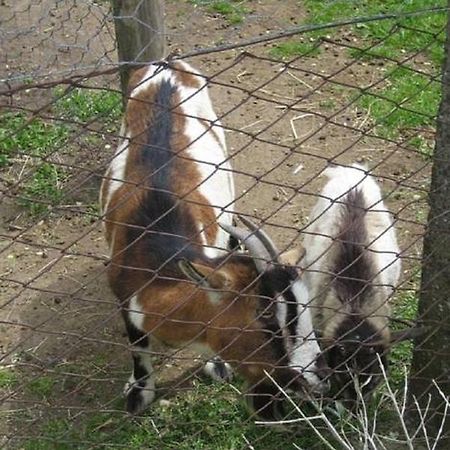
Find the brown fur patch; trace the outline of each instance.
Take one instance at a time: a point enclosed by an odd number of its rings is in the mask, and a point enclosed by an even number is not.
[[[217,354],[237,366],[238,371],[249,380],[256,382],[264,378],[264,370],[270,371],[274,367],[268,362],[276,360],[273,349],[262,330],[261,325],[255,318],[258,301],[256,297],[258,286],[248,289],[248,281],[256,277],[253,267],[229,262],[226,266],[226,270],[232,272],[234,282],[229,292],[222,293],[223,299],[217,303],[211,301],[206,290],[187,281],[173,283],[159,280],[146,287],[138,297],[139,303],[145,315],[144,326],[145,330],[159,340],[170,346],[177,347],[186,342],[194,342],[207,345]],[[245,295],[237,295],[241,291],[246,291]]]
[[[134,89],[146,81],[146,77],[145,76],[148,70],[148,66],[144,66],[137,69],[135,69],[131,72],[128,83],[127,91],[127,95],[129,98],[131,94]]]
[[[190,71],[182,62],[178,61],[172,61],[169,65],[174,71],[175,77],[177,81],[180,85],[185,86],[189,88],[195,88],[199,89],[205,84],[205,80],[201,77],[197,75],[190,73]]]

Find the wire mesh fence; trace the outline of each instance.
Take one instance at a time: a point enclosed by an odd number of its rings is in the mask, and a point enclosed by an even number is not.
[[[435,147],[436,120],[443,91],[440,73],[445,51],[446,2],[412,2],[403,9],[375,2],[165,1],[165,36],[172,59],[153,74],[140,67],[126,96],[129,101],[127,125],[121,127],[123,113],[114,19],[138,20],[138,9],[115,19],[109,2],[43,1],[1,2],[2,69],[0,132],[1,215],[0,310],[0,434],[4,448],[178,448],[182,449],[369,448],[446,448],[448,441],[448,320],[442,295],[450,265],[446,260],[448,204],[441,204],[428,219],[431,200],[444,191],[448,155],[444,149],[446,126],[441,126],[441,150]],[[346,168],[341,184],[353,182],[365,192],[367,180],[379,186],[382,201],[347,206],[362,220],[373,240],[350,228],[345,238],[315,216],[313,209],[325,196],[331,167]],[[249,243],[227,242],[216,222],[242,224],[239,217],[249,218],[270,235],[280,253],[305,246],[305,257],[295,261],[302,285],[318,291],[321,303],[293,290],[292,268],[275,263],[278,278],[269,276],[273,263],[253,274],[258,265]],[[338,349],[343,335],[330,342],[325,322],[329,309],[332,321],[358,316],[354,332],[365,319],[378,326],[338,367],[330,349]],[[369,260],[367,274],[319,266],[310,258],[324,234],[358,252],[350,268]],[[156,380],[156,400],[139,416],[128,415],[122,390],[129,376],[132,349],[139,396],[154,389],[145,383],[150,369]],[[141,325],[139,295],[147,289],[171,302],[177,285],[176,307],[189,310],[179,317],[165,307],[147,307],[146,319],[155,325]],[[301,382],[279,375],[293,365],[293,350],[314,346],[323,354],[298,362]],[[169,71],[178,89],[167,105],[152,95],[155,81]],[[422,336],[379,349],[379,344],[417,323],[427,326]],[[374,348],[376,363],[359,386],[357,362],[365,347]],[[358,290],[338,307],[323,297],[351,280]],[[217,117],[188,109],[205,93],[205,82]],[[205,266],[221,276],[237,273],[246,285],[214,284]],[[233,366],[233,376],[223,362],[214,364],[215,382],[204,375],[204,366],[216,352]],[[151,142],[152,130],[163,128],[171,116],[173,140]],[[144,201],[138,209],[146,219],[125,216],[140,196],[157,207],[149,212]],[[264,331],[263,348],[282,348],[275,362],[260,351],[257,325]],[[358,406],[350,406],[338,374],[348,375]],[[319,370],[330,390],[314,393],[310,382]],[[401,262],[401,271],[395,284],[380,277]],[[128,257],[116,262],[106,242],[105,236]],[[368,227],[370,213],[386,225],[376,234]],[[145,329],[126,334],[122,316]],[[271,407],[257,396],[262,377]],[[395,232],[398,246],[376,247]],[[220,157],[220,133],[225,133],[227,156]],[[349,205],[344,192],[329,207]],[[217,316],[208,315],[223,298],[228,300]],[[147,348],[140,345],[151,335],[162,341]],[[361,395],[376,377],[375,391],[364,399]],[[197,149],[207,142],[219,159]],[[267,424],[266,411],[276,412],[275,424]],[[135,236],[123,244],[117,236],[123,232]],[[311,273],[335,274],[315,282]],[[190,232],[192,216],[204,225]],[[372,304],[368,311],[362,306],[369,290]],[[211,212],[210,194],[222,211]],[[338,224],[346,212],[337,210],[332,215]],[[231,267],[237,257],[246,259],[242,267]],[[182,143],[178,126],[191,137]],[[393,223],[382,213],[386,207],[392,213]],[[118,207],[109,202],[120,191]],[[103,207],[97,203],[103,182]],[[424,246],[426,233],[435,239]],[[292,284],[278,284],[287,275]],[[135,160],[129,155],[151,153]],[[143,165],[150,170],[139,178]],[[364,168],[349,171],[354,163]],[[127,170],[119,172],[127,157]],[[178,58],[194,67],[179,65]]]

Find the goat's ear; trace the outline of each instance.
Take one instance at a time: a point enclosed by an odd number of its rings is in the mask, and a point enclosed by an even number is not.
[[[206,288],[219,289],[224,290],[229,289],[232,285],[232,280],[227,271],[222,269],[213,268],[203,264],[191,262],[185,259],[181,259],[178,263],[179,268],[188,279]]]
[[[405,340],[414,339],[423,335],[428,331],[429,331],[429,327],[413,327],[407,328],[403,330],[391,332],[390,345],[394,345]]]
[[[284,252],[280,254],[279,258],[279,262],[284,265],[293,266],[297,266],[300,261],[302,260],[306,253],[306,249],[301,245],[300,246]]]

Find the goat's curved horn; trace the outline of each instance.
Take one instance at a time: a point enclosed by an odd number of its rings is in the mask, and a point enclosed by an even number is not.
[[[254,259],[255,265],[259,273],[264,272],[271,257],[264,244],[256,235],[254,232],[249,232],[241,228],[221,223],[219,223],[220,227],[222,228],[232,236],[242,242],[249,252],[249,253]]]
[[[261,227],[257,225],[249,219],[243,216],[238,215],[240,221],[252,231],[257,238],[261,241],[268,252],[271,258],[270,259],[274,261],[278,261],[280,253],[272,239],[269,236]]]

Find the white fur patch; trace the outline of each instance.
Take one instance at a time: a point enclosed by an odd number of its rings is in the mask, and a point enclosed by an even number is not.
[[[134,346],[133,352],[139,354],[140,363],[146,370],[149,375],[145,382],[141,395],[144,406],[150,403],[154,400],[155,394],[155,377],[151,360],[150,345],[144,349],[138,346]],[[133,326],[137,328],[138,330],[143,331],[143,323],[145,316],[139,303],[137,296],[134,296],[130,299],[129,304],[128,317]],[[125,386],[124,391],[126,396],[136,382],[133,372]]]
[[[143,324],[145,316],[139,303],[137,296],[133,296],[129,302],[129,306],[128,317],[133,326],[139,330],[139,331],[143,331]]]
[[[120,133],[120,136],[125,136],[121,140],[118,147],[113,159],[111,162],[109,170],[109,175],[110,179],[107,192],[104,206],[103,211],[107,211],[110,200],[115,191],[119,189],[125,179],[125,172],[128,155],[130,134],[128,133],[125,135],[125,127],[123,123]]]
[[[346,195],[350,190],[356,187],[363,193],[366,207],[368,211],[366,215],[366,222],[370,254],[379,274],[375,282],[383,285],[396,286],[400,275],[400,260],[397,256],[400,252],[397,242],[391,214],[384,204],[380,189],[373,177],[366,174],[364,167],[355,164],[351,167],[340,167],[327,169],[324,174],[330,179],[321,192],[321,197],[316,204],[310,216],[310,224],[305,230],[306,263],[311,264],[310,269],[321,272],[327,269],[328,262],[332,257],[330,247],[332,240],[339,232],[339,224],[340,211]],[[308,287],[317,290],[323,283],[308,283]],[[305,277],[309,279],[315,276],[309,271]]]
[[[308,306],[309,300],[308,290],[301,279],[298,279],[292,284],[291,289],[297,301],[297,314],[298,318],[295,344],[292,350],[290,360],[290,366],[295,369],[300,371],[309,383],[313,389],[323,390],[321,386],[323,383],[316,374],[317,371],[316,360],[321,351],[314,331],[311,313]]]
[[[188,148],[189,155],[195,162],[203,180],[197,188],[214,210],[216,219],[231,226],[232,218],[230,213],[234,199],[234,191],[230,164],[226,161],[226,152],[224,144],[223,130],[218,127],[214,128],[221,144],[217,142],[215,135],[205,127],[201,120],[187,116],[185,132],[191,143]],[[212,121],[217,119],[211,105],[206,89],[198,92],[191,97],[195,90],[184,88],[179,89],[183,92],[182,97],[190,98],[182,106],[183,113]],[[220,228],[216,240],[211,247],[204,247],[204,251],[207,256],[212,258],[218,256],[222,253],[218,248],[227,248],[229,235]],[[199,231],[210,224],[198,223]]]
[[[145,385],[141,389],[140,395],[143,403],[143,407],[144,407],[154,401],[155,395],[155,377],[151,360],[150,354],[148,352],[150,347],[148,347],[146,352],[140,352],[140,363],[145,368],[149,375],[145,381]],[[124,387],[123,391],[125,396],[127,396],[135,384],[137,384],[133,371]]]

